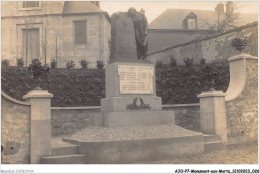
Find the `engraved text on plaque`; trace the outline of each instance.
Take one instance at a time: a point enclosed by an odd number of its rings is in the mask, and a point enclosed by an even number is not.
[[[153,94],[153,81],[154,71],[153,66],[137,65],[118,65],[119,84],[120,86],[120,94]]]

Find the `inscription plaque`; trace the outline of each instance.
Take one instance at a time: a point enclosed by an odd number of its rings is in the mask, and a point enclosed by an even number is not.
[[[120,86],[120,94],[153,94],[153,81],[154,71],[153,66],[137,65],[118,65],[119,84]]]

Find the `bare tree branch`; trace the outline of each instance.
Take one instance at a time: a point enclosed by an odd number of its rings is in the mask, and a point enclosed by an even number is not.
[[[217,21],[217,22],[212,21],[211,23],[207,20],[201,19],[208,28],[210,30],[212,30],[220,32],[224,32],[228,30],[232,29],[238,26],[240,18],[239,16],[239,12],[238,11],[240,7],[236,4],[238,3],[234,3],[232,8],[230,8],[228,12],[225,13],[224,14],[222,9],[216,7]]]

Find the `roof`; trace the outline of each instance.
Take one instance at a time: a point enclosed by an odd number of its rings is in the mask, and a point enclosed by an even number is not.
[[[65,1],[63,10],[63,14],[67,14],[84,13],[89,13],[106,12],[102,10],[97,6],[91,2],[87,1]]]
[[[198,29],[208,29],[208,28],[205,22],[206,21],[211,24],[213,24],[217,22],[217,13],[214,11],[201,10],[183,9],[167,9],[160,15],[154,20],[149,24],[149,29],[184,29],[183,26],[183,21],[192,11],[196,16],[197,14],[197,19]],[[239,26],[254,22],[254,21],[258,21],[258,15],[256,14],[250,14],[240,13],[239,15],[240,21],[239,19],[238,26]]]

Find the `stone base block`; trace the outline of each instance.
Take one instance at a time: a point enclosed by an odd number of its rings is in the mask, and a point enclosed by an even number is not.
[[[90,142],[74,141],[73,143],[80,145],[80,154],[86,154],[86,164],[125,164],[154,161],[161,160],[170,160],[191,155],[199,154],[204,152],[204,145],[203,136],[201,133],[200,135],[176,137],[160,138],[133,140],[112,141]]]
[[[133,100],[137,97],[135,96],[128,96],[126,97],[115,97],[105,98],[101,99],[101,111],[104,112],[115,112],[128,111],[127,109],[127,105],[132,104],[133,104]],[[140,105],[140,97],[143,99],[144,103],[145,104],[149,104],[149,105],[151,108],[151,110],[162,110],[162,106],[161,97],[152,96],[138,96],[137,105]]]
[[[107,127],[122,127],[141,126],[159,125],[164,124],[175,124],[175,112],[173,111],[128,111],[126,112],[105,112],[103,113],[104,117],[104,126]]]

